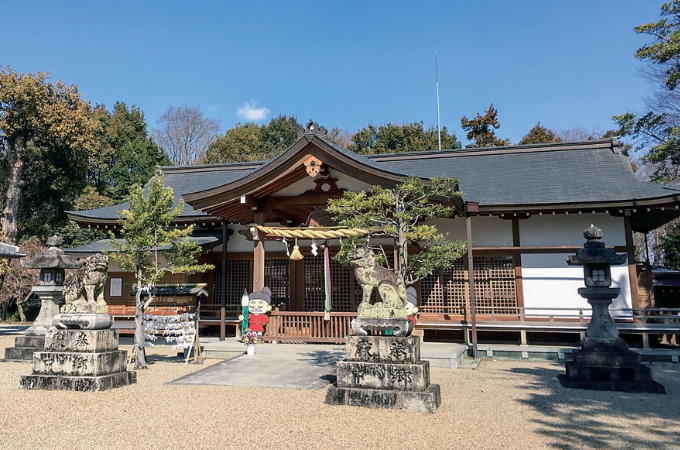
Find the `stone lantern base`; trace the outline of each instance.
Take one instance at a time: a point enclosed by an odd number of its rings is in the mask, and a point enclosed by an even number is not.
[[[439,385],[430,385],[430,371],[429,362],[420,360],[420,339],[416,337],[360,336],[347,336],[346,359],[337,363],[337,385],[329,388],[324,403],[335,405],[361,406],[371,408],[406,409],[434,413],[441,403],[441,398]]]
[[[639,354],[629,350],[611,349],[614,351],[605,351],[606,344],[601,344],[599,350],[588,351],[584,350],[574,350],[573,355],[573,361],[566,362],[566,374],[558,375],[560,383],[566,388],[630,392],[644,392],[660,394],[665,394],[665,387],[652,379],[651,368],[641,365]]]

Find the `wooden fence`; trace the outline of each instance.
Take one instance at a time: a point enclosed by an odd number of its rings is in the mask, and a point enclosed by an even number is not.
[[[302,312],[272,311],[264,337],[265,341],[324,343],[333,343],[344,344],[346,335],[352,334],[350,323],[352,319],[356,317],[356,313],[342,312],[331,312],[329,320],[325,320],[323,312]]]

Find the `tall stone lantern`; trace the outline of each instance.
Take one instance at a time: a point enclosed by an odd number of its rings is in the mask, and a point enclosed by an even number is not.
[[[567,256],[566,260],[569,265],[583,265],[585,286],[578,289],[578,293],[585,298],[592,307],[591,320],[585,336],[581,342],[581,349],[573,351],[573,360],[565,363],[567,373],[558,376],[562,385],[569,388],[633,392],[665,393],[666,388],[652,379],[650,367],[641,365],[639,354],[629,350],[627,344],[620,336],[617,328],[609,312],[609,306],[620,293],[620,288],[612,288],[611,265],[626,263],[626,254],[616,254],[613,248],[607,248],[602,240],[603,232],[592,224],[583,234],[587,240],[583,248],[578,250],[576,254]]]
[[[29,261],[21,260],[21,264],[24,268],[40,270],[39,283],[31,289],[41,299],[41,309],[33,325],[26,331],[26,335],[45,335],[52,322],[53,317],[59,313],[59,303],[63,296],[65,269],[76,269],[82,266],[85,262],[74,260],[58,247],[62,243],[62,239],[56,236],[52,236],[47,241],[48,249],[42,254]]]
[[[61,300],[65,275],[65,269],[73,269],[81,267],[84,263],[74,260],[64,253],[64,251],[58,248],[62,241],[59,237],[53,236],[47,240],[48,249],[42,254],[29,261],[20,260],[22,267],[30,269],[39,269],[40,273],[38,285],[32,287],[32,292],[40,298],[41,302],[40,312],[32,325],[26,330],[24,336],[15,337],[15,346],[5,348],[5,360],[32,360],[34,352],[44,350],[45,336],[52,323],[53,318],[59,313],[59,304]]]

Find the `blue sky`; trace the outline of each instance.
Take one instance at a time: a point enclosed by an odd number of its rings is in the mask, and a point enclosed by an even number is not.
[[[553,130],[574,127],[613,129],[612,114],[641,111],[650,86],[638,75],[641,64],[634,59],[635,50],[650,39],[634,34],[633,26],[659,20],[659,1],[461,1],[319,2],[272,1],[248,2],[208,1],[0,1],[0,16],[4,16],[0,63],[22,72],[50,71],[53,77],[78,86],[84,99],[111,107],[116,100],[136,105],[144,111],[150,128],[169,106],[199,106],[207,116],[219,120],[223,131],[245,120],[238,110],[270,112],[259,124],[280,113],[296,115],[301,122],[312,118],[321,125],[353,131],[370,123],[421,121],[427,126],[436,124],[435,56],[438,52],[441,122],[465,142],[459,118],[482,112],[493,102],[499,113],[501,128],[496,134],[515,143],[538,121]]]

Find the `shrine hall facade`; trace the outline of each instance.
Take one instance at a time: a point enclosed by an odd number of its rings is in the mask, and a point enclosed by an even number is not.
[[[628,256],[628,264],[611,268],[615,287],[622,289],[612,306],[619,318],[633,317],[636,311],[655,306],[645,271],[636,267],[633,232],[646,233],[680,216],[680,189],[638,181],[617,139],[578,142],[360,156],[330,141],[319,127],[310,122],[293,145],[270,161],[162,168],[165,185],[172,187],[177,202],[181,197],[186,204],[175,225],[195,225],[193,238],[202,248],[200,261],[213,263],[215,269],[202,275],[168,275],[162,283],[205,283],[208,297],[201,302],[201,325],[219,327],[223,336],[227,326],[236,324],[244,290],[251,292],[268,285],[272,292],[272,314],[265,335],[266,340],[310,342],[343,342],[362,295],[351,269],[331,260],[332,313],[324,319],[324,260],[321,252],[313,256],[311,239],[297,239],[303,260],[291,260],[288,256],[294,242],[262,232],[254,226],[297,227],[310,225],[310,217],[323,217],[328,199],[341,197],[345,191],[368,191],[374,184],[392,188],[406,176],[419,176],[425,181],[436,176],[455,177],[463,197],[455,200],[456,210],[452,217],[433,220],[439,230],[455,240],[471,238],[473,261],[471,274],[463,257],[448,269],[439,270],[415,284],[420,299],[416,327],[426,334],[442,329],[468,337],[471,310],[469,279],[473,275],[476,319],[480,326],[536,318],[587,321],[589,306],[576,290],[583,285],[582,268],[567,265],[564,258],[584,244],[583,232],[591,223],[603,230],[605,243]],[[122,318],[132,315],[133,299],[129,293],[134,274],[122,272],[112,261],[105,295],[111,313]],[[82,227],[118,230],[118,212],[127,207],[126,203],[93,210],[68,212],[68,216]],[[107,249],[112,250],[107,239],[68,250],[72,254],[83,257]],[[393,242],[375,237],[370,244],[383,247],[393,268]],[[332,254],[340,246],[337,238],[326,241]],[[169,302],[152,305],[158,309],[176,307]]]

